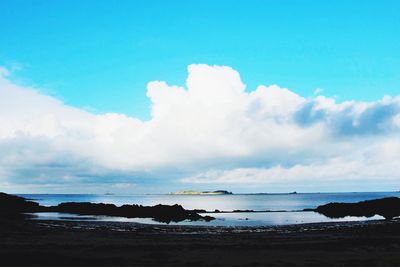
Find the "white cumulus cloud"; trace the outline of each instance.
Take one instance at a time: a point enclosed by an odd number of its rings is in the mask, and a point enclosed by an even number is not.
[[[9,73],[3,68],[0,72],[0,185],[17,186],[26,183],[40,185],[53,185],[95,183],[112,183],[116,189],[126,184],[141,183],[148,179],[159,179],[160,183],[176,182],[181,183],[227,186],[234,184],[245,186],[251,184],[272,186],[279,183],[323,183],[330,181],[342,184],[353,181],[393,182],[400,178],[399,164],[400,154],[400,97],[386,96],[374,102],[347,101],[338,103],[333,99],[318,94],[314,97],[306,98],[278,85],[260,86],[251,92],[247,92],[238,72],[227,66],[189,65],[186,87],[172,86],[163,81],[151,81],[147,87],[147,95],[151,101],[151,119],[146,121],[116,113],[93,114],[84,110],[66,105],[53,97],[42,94],[38,89],[16,84],[8,78]]]

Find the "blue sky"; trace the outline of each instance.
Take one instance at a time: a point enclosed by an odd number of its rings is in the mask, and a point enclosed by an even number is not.
[[[0,4],[0,188],[6,191],[22,193],[91,192],[164,192],[189,189],[228,189],[236,192],[351,191],[398,190],[400,155],[400,7],[399,1],[315,1],[308,0],[186,1],[34,1],[2,0]]]
[[[146,84],[153,80],[165,80],[172,84],[184,85],[187,65],[197,63],[228,65],[239,71],[248,90],[253,90],[260,84],[278,84],[304,96],[311,96],[316,88],[322,88],[326,96],[337,96],[339,101],[351,99],[372,101],[386,94],[397,95],[400,76],[400,55],[398,51],[400,44],[400,3],[393,1],[291,1],[152,1],[14,1],[1,1],[0,65],[10,68],[20,66],[21,70],[14,72],[14,78],[29,84],[36,84],[48,93],[56,96],[68,104],[99,112],[119,112],[143,118],[149,118],[149,101],[146,95]]]

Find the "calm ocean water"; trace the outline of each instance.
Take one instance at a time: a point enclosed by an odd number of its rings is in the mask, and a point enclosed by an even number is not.
[[[160,204],[165,204],[169,205],[178,204],[182,205],[185,209],[204,209],[208,211],[213,211],[216,209],[223,211],[244,210],[267,211],[275,211],[273,212],[245,213],[214,213],[210,215],[217,218],[211,222],[190,222],[186,221],[175,224],[184,225],[236,226],[249,226],[278,225],[302,223],[342,221],[348,221],[372,219],[382,219],[378,216],[367,218],[348,217],[340,219],[331,219],[314,212],[297,212],[306,208],[314,208],[320,205],[332,202],[355,202],[392,196],[400,197],[400,192],[374,192],[362,193],[358,192],[356,193],[309,193],[287,194],[249,194],[217,195],[215,196],[205,195],[97,195],[59,194],[21,194],[19,195],[36,201],[44,206],[56,205],[63,202],[77,202],[110,203],[117,205],[130,204],[137,204],[149,206]],[[102,216],[80,216],[69,214],[47,213],[40,213],[37,219],[85,220],[118,221],[125,221],[143,223],[158,223],[148,219],[137,219],[117,218]]]

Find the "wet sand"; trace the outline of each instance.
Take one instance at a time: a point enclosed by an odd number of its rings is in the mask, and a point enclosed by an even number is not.
[[[52,221],[16,221],[12,222],[8,221],[1,224],[0,237],[0,252],[1,266],[400,266],[400,221],[380,221],[337,223],[327,223],[255,228],[247,227],[208,227],[144,225],[132,223],[82,222]]]

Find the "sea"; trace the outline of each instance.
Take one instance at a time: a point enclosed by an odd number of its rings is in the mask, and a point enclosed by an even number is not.
[[[312,211],[303,211],[303,209],[312,209],[318,206],[332,202],[355,202],[390,197],[400,197],[400,192],[349,192],[347,193],[295,193],[281,194],[243,194],[221,195],[189,195],[155,194],[120,195],[116,194],[20,194],[18,195],[35,201],[44,206],[51,206],[66,202],[85,202],[114,204],[118,206],[126,204],[137,204],[147,206],[151,206],[159,204],[171,205],[176,204],[182,205],[185,209],[201,209],[211,213],[206,214],[216,218],[211,222],[199,221],[193,221],[171,222],[172,225],[222,226],[246,226],[253,227],[311,223],[332,222],[378,220],[384,218],[378,215],[371,217],[348,217],[333,219]],[[127,218],[104,216],[87,216],[71,214],[42,212],[34,214],[34,218],[38,220],[104,221],[117,222],[127,222],[147,224],[164,224],[148,218]],[[258,212],[232,212],[236,210],[250,210]],[[225,212],[215,212],[217,210]]]

